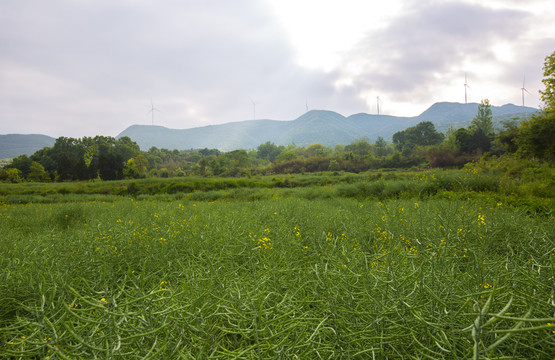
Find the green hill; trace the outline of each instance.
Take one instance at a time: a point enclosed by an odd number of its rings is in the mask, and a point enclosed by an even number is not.
[[[334,146],[338,144],[347,144],[364,137],[374,140],[379,136],[389,140],[395,132],[400,131],[424,121],[431,121],[439,131],[445,132],[450,126],[457,128],[468,126],[478,110],[478,103],[463,104],[442,102],[435,104],[418,116],[412,117],[398,117],[385,115],[357,114],[347,117],[332,111],[312,110],[292,121],[258,120],[243,121],[188,129],[171,129],[160,126],[134,125],[123,131],[117,137],[127,136],[140,145],[141,149],[146,150],[153,146],[161,148],[185,150],[195,148],[215,148],[225,151],[256,148],[260,144],[270,141],[278,145],[295,144],[299,146],[306,146],[316,143],[328,146]],[[536,109],[509,104],[498,107],[492,106],[494,126],[500,127],[500,120],[525,119],[538,110]]]
[[[13,158],[24,154],[27,155],[31,155],[35,152],[45,147],[49,147],[53,146],[56,139],[45,135],[33,134],[29,135],[15,134],[9,134],[7,135],[0,135],[0,159]]]

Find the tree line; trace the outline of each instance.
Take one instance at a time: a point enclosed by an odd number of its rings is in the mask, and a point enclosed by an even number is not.
[[[193,149],[184,151],[153,148],[143,152],[129,137],[116,138],[103,136],[76,138],[59,137],[52,147],[46,147],[29,156],[21,155],[0,169],[0,181],[9,182],[32,181],[44,182],[57,181],[112,180],[132,178],[187,176],[243,176],[324,171],[337,171],[358,172],[382,168],[437,167],[458,167],[487,155],[499,156],[509,154],[518,157],[535,158],[550,162],[555,161],[555,80],[555,52],[545,59],[543,81],[546,90],[540,92],[543,105],[542,110],[527,120],[515,119],[503,122],[502,129],[494,130],[490,101],[486,99],[481,101],[476,115],[468,128],[450,129],[444,134],[437,131],[432,122],[423,122],[394,134],[389,144],[380,136],[373,142],[366,138],[359,139],[347,145],[337,145],[333,148],[319,144],[314,144],[307,147],[277,145],[269,141],[254,149],[223,152],[216,149]]]

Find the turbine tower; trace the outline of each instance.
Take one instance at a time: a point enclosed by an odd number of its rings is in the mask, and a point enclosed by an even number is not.
[[[525,93],[526,91],[529,95],[530,94],[526,88],[525,87],[525,75],[523,78],[523,84],[521,89],[522,93],[522,105],[524,108],[525,104]]]
[[[380,103],[382,103],[382,102],[379,97],[379,96],[376,97],[377,101],[377,115],[380,115]]]
[[[256,120],[256,104],[251,98],[251,102],[253,106],[253,120]]]
[[[465,93],[465,105],[467,102],[467,88],[469,88],[469,85],[467,83],[467,75],[465,71],[465,81],[464,85]]]
[[[157,111],[161,111],[156,108],[155,108],[153,104],[152,99],[151,100],[151,110],[148,112],[151,113],[152,117],[152,125],[154,125],[154,112]]]

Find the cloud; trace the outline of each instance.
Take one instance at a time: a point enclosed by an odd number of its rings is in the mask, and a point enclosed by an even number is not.
[[[109,1],[81,2],[60,0],[48,2],[7,0],[1,4],[0,45],[4,50],[0,56],[0,82],[4,84],[0,90],[0,109],[4,114],[3,132],[41,132],[54,135],[79,136],[100,134],[115,135],[131,124],[150,122],[149,108],[151,99],[160,111],[155,113],[155,122],[168,127],[183,128],[250,119],[252,115],[251,99],[257,103],[257,117],[292,119],[304,112],[306,97],[313,106],[342,109],[354,104],[363,105],[359,100],[347,100],[333,85],[336,74],[302,68],[294,63],[294,51],[277,21],[262,2],[251,0],[226,1],[210,0],[195,3],[178,1]]]
[[[92,136],[98,134],[114,136],[132,124],[149,124],[151,99],[158,110],[153,118],[156,124],[174,128],[184,128],[251,119],[253,115],[252,99],[256,104],[256,117],[289,120],[303,114],[307,102],[310,109],[329,109],[348,115],[358,112],[371,112],[378,93],[386,108],[406,104],[427,107],[437,101],[454,101],[449,96],[449,87],[462,88],[462,77],[468,72],[475,102],[491,93],[490,84],[514,86],[518,95],[523,72],[530,92],[537,93],[543,59],[553,51],[553,38],[548,31],[536,32],[538,28],[552,22],[524,9],[487,8],[477,3],[403,1],[400,12],[393,16],[389,14],[363,36],[358,45],[345,53],[338,67],[327,71],[299,66],[297,62],[300,53],[291,40],[291,34],[266,1],[252,0],[154,1],[140,0],[98,0],[93,2],[70,0],[2,0],[0,6],[0,132],[43,133],[55,136]],[[317,21],[339,28],[338,17]],[[325,43],[327,35],[321,37],[318,43]],[[416,115],[413,106],[407,115]],[[314,28],[309,34],[319,34]]]
[[[355,80],[354,85],[362,92],[370,89],[388,94],[400,102],[430,102],[431,98],[430,94],[441,86],[452,82],[453,78],[460,79],[465,70],[472,72],[471,65],[479,64],[495,64],[500,60],[494,49],[493,45],[504,42],[514,42],[530,24],[529,15],[523,11],[513,10],[496,10],[479,5],[451,2],[426,2],[414,4],[404,11],[379,33],[370,33],[351,51],[345,54],[345,68],[358,68],[357,74],[344,73],[344,76],[352,76]],[[474,69],[477,73],[485,69],[485,65],[482,69]]]

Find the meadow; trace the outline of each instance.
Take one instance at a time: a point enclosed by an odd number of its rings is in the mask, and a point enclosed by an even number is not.
[[[0,359],[253,359],[266,358],[297,359],[553,359],[555,355],[555,219],[550,191],[525,184],[518,188],[475,172],[431,172],[408,174],[319,175],[242,180],[207,180],[201,189],[183,185],[180,190],[168,190],[180,182],[170,178],[154,185],[147,181],[105,183],[90,184],[18,184],[0,187],[0,344]]]

